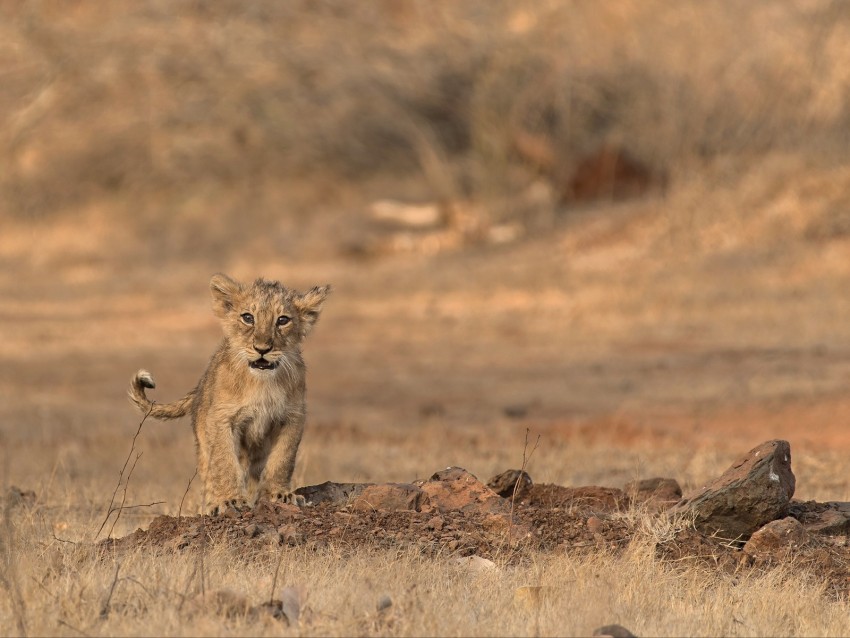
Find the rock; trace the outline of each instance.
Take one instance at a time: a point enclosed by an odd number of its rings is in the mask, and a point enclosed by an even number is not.
[[[602,532],[603,526],[602,520],[595,516],[592,516],[587,519],[586,524],[588,528],[593,534],[598,534]]]
[[[682,490],[676,479],[655,477],[655,478],[638,480],[627,483],[624,487],[624,491],[634,505],[646,504],[651,509],[665,509],[677,503],[682,498]]]
[[[276,620],[281,621],[290,626],[297,626],[299,621],[301,606],[303,595],[297,588],[291,587],[284,587],[281,593],[281,599],[269,601],[253,607],[250,609],[249,614],[254,618],[265,615],[269,616]]]
[[[282,611],[290,625],[297,625],[300,617],[303,597],[302,592],[294,587],[288,586],[281,589],[281,607]]]
[[[390,596],[384,594],[378,601],[376,607],[376,611],[381,614],[393,606],[393,602]]]
[[[850,502],[830,502],[820,503],[813,501],[792,503],[789,507],[789,513],[801,522],[804,529],[810,534],[825,536],[831,536],[846,535],[850,530]]]
[[[789,554],[803,546],[809,538],[806,531],[798,520],[790,516],[785,518],[768,523],[754,533],[743,547],[743,552],[748,555],[760,558],[770,557],[779,560],[787,558]]]
[[[371,215],[375,220],[392,223],[400,226],[419,229],[433,228],[441,225],[444,221],[444,216],[438,203],[412,204],[393,200],[383,199],[374,202],[369,206]]]
[[[352,505],[354,510],[361,511],[379,510],[388,511],[414,511],[419,512],[432,510],[429,496],[419,487],[413,484],[395,483],[388,483],[368,486],[357,496]]]
[[[493,561],[482,557],[478,555],[472,555],[465,557],[458,557],[451,561],[468,571],[477,573],[486,572],[492,572],[499,569]]]
[[[609,625],[606,625],[598,628],[593,631],[592,636],[597,637],[609,636],[612,638],[636,638],[635,634],[623,626],[616,624]]]
[[[529,404],[512,404],[504,407],[503,410],[503,414],[509,418],[514,419],[521,419],[527,416],[529,411]]]
[[[619,509],[626,501],[626,494],[621,489],[592,486],[574,487],[567,487],[550,484],[538,484],[531,487],[523,500],[530,505],[548,508],[561,508],[570,507],[595,511],[609,511]]]
[[[370,483],[336,483],[328,481],[318,485],[301,487],[294,490],[295,494],[303,496],[307,502],[313,505],[317,505],[321,503],[329,503],[341,505],[346,505],[352,501],[365,489],[374,484]]]
[[[533,484],[532,480],[528,473],[522,470],[511,469],[503,472],[493,477],[487,482],[487,486],[503,498],[511,499],[514,495],[514,490],[516,486],[516,498],[521,499],[526,494]]]
[[[658,173],[629,153],[625,148],[605,145],[600,147],[580,160],[562,193],[562,202],[579,202],[597,199],[620,200],[638,197],[656,188],[666,187],[667,177],[662,173]]]
[[[482,483],[474,476],[462,468],[451,467],[436,473],[428,480],[414,483],[419,487],[430,497],[430,503],[442,512],[457,510],[466,513],[483,513],[510,514],[510,505],[491,489]]]
[[[753,449],[733,465],[722,475],[704,487],[689,494],[670,509],[670,513],[694,514],[696,528],[707,535],[715,534],[726,539],[747,539],[754,532],[767,523],[787,516],[790,500],[795,490],[795,478],[791,470],[790,446],[786,440],[772,440],[764,443]]]

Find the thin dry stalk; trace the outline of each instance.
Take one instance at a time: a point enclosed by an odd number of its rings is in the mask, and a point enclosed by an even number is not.
[[[526,470],[527,465],[539,445],[542,436],[538,434],[534,445],[529,454],[528,448],[530,428],[526,428],[523,452],[523,458],[520,472],[515,483],[511,498],[511,503],[508,532],[507,541],[509,544],[512,537],[515,506],[519,485]]]
[[[101,608],[99,615],[102,620],[108,617],[112,597],[119,579],[119,574],[121,566],[121,562],[116,562],[115,573],[107,596]]]
[[[178,509],[178,527],[179,527],[182,515],[182,508],[186,497],[190,489],[192,483],[198,472],[197,467],[193,475],[190,479],[185,490]]]
[[[523,459],[520,471],[514,486],[511,499],[511,518],[513,518],[516,497],[523,474],[526,470],[527,465],[531,457],[538,447],[542,436],[539,433],[531,452],[527,454],[528,446],[528,439],[530,432],[530,428],[526,428],[525,438],[523,452]]]
[[[138,454],[128,475],[124,485],[124,490],[121,507],[114,508],[115,498],[124,478],[124,473],[134,450],[137,439],[144,423],[152,411],[154,405],[152,402],[151,406],[140,422],[136,432],[132,438],[131,447],[126,458],[123,466],[119,473],[118,481],[110,501],[106,515],[100,527],[95,535],[95,539],[99,536],[112,514],[118,510],[118,515],[113,523],[110,533],[111,534],[123,508],[130,476],[135,465],[142,453]]]
[[[111,536],[114,530],[116,524],[120,518],[122,513],[125,508],[125,503],[129,481],[137,462],[142,454],[138,453],[127,475],[124,486],[121,503],[117,508],[110,507],[110,510],[107,515],[107,519],[112,512],[117,511],[117,515],[113,521],[107,536]]]
[[[202,492],[202,504],[201,527],[201,549],[199,555],[200,580],[201,586],[201,594],[205,595],[205,572],[204,567],[206,544],[206,492],[205,488]]]
[[[280,566],[281,566],[284,550],[285,545],[281,545],[272,583],[270,593],[269,600],[269,604],[272,604],[274,599],[274,593],[276,589]]]

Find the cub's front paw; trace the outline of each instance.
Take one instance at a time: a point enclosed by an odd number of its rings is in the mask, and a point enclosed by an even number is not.
[[[220,501],[210,509],[213,516],[220,515],[225,515],[228,513],[233,513],[237,514],[250,509],[250,505],[244,497],[235,497],[237,498],[224,499]]]
[[[304,507],[311,504],[306,500],[304,496],[295,493],[291,491],[274,491],[270,493],[266,497],[271,503],[281,503],[292,504],[300,507]]]

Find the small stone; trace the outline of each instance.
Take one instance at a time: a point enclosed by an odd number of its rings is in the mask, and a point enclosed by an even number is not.
[[[294,524],[287,524],[278,528],[278,533],[282,543],[292,546],[297,545],[303,538]]]
[[[529,474],[523,470],[509,469],[493,477],[487,482],[487,486],[503,498],[510,499],[514,497],[514,492],[516,487],[516,498],[521,499],[526,492],[532,487],[533,483]]]
[[[617,624],[612,624],[610,625],[606,625],[598,628],[593,631],[592,636],[599,637],[608,636],[612,638],[638,638],[629,629]]]
[[[328,481],[322,484],[297,488],[294,492],[297,495],[303,496],[307,502],[316,505],[323,503],[329,503],[343,506],[348,504],[360,494],[364,489],[373,484],[369,483],[336,483]]]
[[[387,595],[383,595],[378,601],[376,606],[376,610],[380,613],[384,612],[390,608],[393,604],[391,597]]]
[[[288,586],[281,589],[281,608],[290,625],[297,625],[300,619],[301,609],[303,598],[303,593],[299,588]]]
[[[778,560],[786,559],[789,554],[803,546],[808,539],[806,531],[798,520],[792,517],[787,517],[780,520],[772,521],[753,533],[743,548],[743,552],[750,556],[763,558],[768,557]]]
[[[496,571],[498,568],[494,562],[478,555],[473,555],[465,557],[458,557],[453,560],[454,563],[470,572],[479,573]]]
[[[435,531],[441,531],[443,528],[444,522],[441,516],[437,515],[428,520],[426,527]]]
[[[599,534],[602,530],[603,526],[602,520],[595,516],[592,516],[587,519],[586,525],[591,532],[595,534]]]

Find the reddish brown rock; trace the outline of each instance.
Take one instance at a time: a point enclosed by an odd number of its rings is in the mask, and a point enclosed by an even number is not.
[[[452,467],[435,473],[428,481],[421,481],[416,483],[430,498],[430,503],[442,512],[457,510],[466,513],[488,513],[505,514],[510,512],[510,505],[490,488],[485,485],[474,476],[462,468]]]
[[[813,501],[795,502],[789,506],[789,513],[799,520],[808,533],[824,536],[842,536],[850,532],[850,502],[830,502],[820,503]]]
[[[726,539],[746,539],[758,529],[769,522],[786,516],[795,487],[795,478],[791,468],[790,446],[787,441],[773,440],[759,445],[734,464],[722,475],[704,487],[689,494],[672,508],[670,512],[694,515],[696,528],[709,535],[714,534]]]
[[[656,187],[663,188],[666,184],[666,176],[655,172],[623,148],[612,146],[602,146],[594,152],[584,157],[579,161],[571,178],[568,182],[562,196],[563,201],[586,201],[596,199],[622,200],[641,196]]]
[[[343,505],[350,503],[365,489],[373,484],[370,483],[337,483],[329,481],[318,485],[300,487],[293,491],[295,494],[303,496],[309,504],[316,505],[324,503],[329,503]]]
[[[806,543],[808,536],[801,523],[796,519],[790,516],[779,520],[772,521],[753,533],[743,548],[744,553],[753,557],[768,558],[780,560],[787,558],[790,553],[800,548]]]
[[[646,505],[652,509],[666,509],[677,503],[682,497],[681,487],[675,479],[659,477],[628,482],[624,487],[624,491],[634,504],[641,505]]]
[[[422,512],[431,510],[430,498],[422,489],[415,485],[402,483],[387,483],[368,486],[353,500],[353,509],[359,510],[406,511]]]
[[[511,469],[503,472],[493,477],[488,481],[487,486],[503,498],[512,499],[516,490],[516,499],[522,499],[533,485],[532,479],[528,473],[522,470]]]

